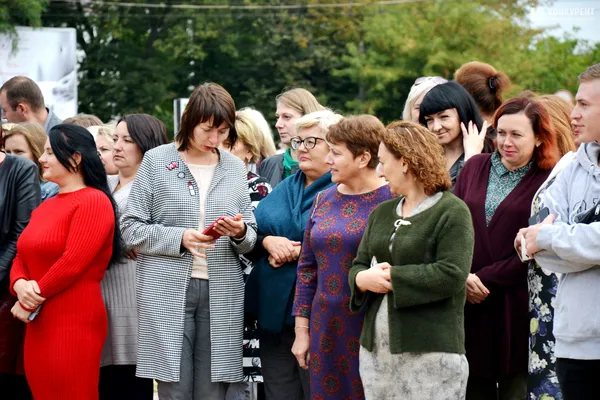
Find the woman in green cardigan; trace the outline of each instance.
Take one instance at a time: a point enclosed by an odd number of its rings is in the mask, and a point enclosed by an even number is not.
[[[380,161],[379,172],[388,182],[391,192],[399,197],[378,206],[371,215],[349,275],[351,294],[350,308],[355,312],[366,306],[366,314],[360,341],[360,371],[366,399],[424,399],[435,400],[464,399],[468,374],[468,364],[465,356],[463,312],[466,294],[465,286],[472,260],[474,241],[473,227],[469,210],[463,202],[448,191],[451,185],[442,148],[427,129],[411,122],[396,122],[389,125],[378,153]]]

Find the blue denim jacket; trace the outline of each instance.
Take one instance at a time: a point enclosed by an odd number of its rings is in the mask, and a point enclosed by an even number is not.
[[[52,182],[46,181],[40,183],[41,191],[41,197],[42,201],[43,201],[54,196],[59,193],[58,192],[59,190],[59,186]]]

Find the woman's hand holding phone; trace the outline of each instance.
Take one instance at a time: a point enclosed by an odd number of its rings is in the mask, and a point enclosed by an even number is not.
[[[196,230],[189,229],[184,232],[182,240],[182,246],[188,250],[189,250],[191,254],[197,257],[206,258],[205,252],[201,252],[201,249],[205,249],[205,250],[214,248],[215,240],[212,236],[205,235]]]
[[[14,317],[20,320],[25,323],[29,323],[30,321],[29,316],[30,318],[31,312],[24,310],[19,302],[20,301],[17,301],[12,308],[11,311]]]
[[[243,238],[246,234],[246,224],[244,223],[242,214],[238,214],[234,217],[225,217],[217,221],[215,225],[214,230],[222,236],[229,236],[233,238],[239,239]]]

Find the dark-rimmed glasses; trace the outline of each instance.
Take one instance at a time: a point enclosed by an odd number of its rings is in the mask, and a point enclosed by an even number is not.
[[[294,137],[290,140],[290,142],[291,148],[294,150],[298,150],[303,143],[305,147],[308,150],[312,149],[315,147],[319,140],[325,140],[325,139],[317,137],[313,137],[311,136],[307,137],[303,140],[298,136]]]

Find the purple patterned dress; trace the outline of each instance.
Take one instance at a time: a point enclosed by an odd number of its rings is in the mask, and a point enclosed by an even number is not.
[[[348,280],[348,274],[367,224],[370,213],[381,203],[393,198],[387,185],[372,192],[360,195],[344,195],[338,192],[336,185],[320,193],[316,200],[316,209],[312,209],[306,228],[301,257],[298,264],[296,295],[293,310],[293,315],[310,319],[310,377],[311,399],[315,400],[330,399],[334,400],[357,399],[364,399],[363,388],[359,373],[359,339],[365,313],[355,314],[349,310],[350,291]]]

